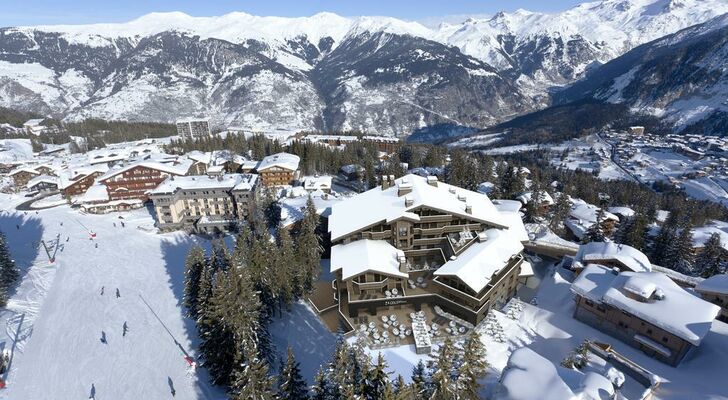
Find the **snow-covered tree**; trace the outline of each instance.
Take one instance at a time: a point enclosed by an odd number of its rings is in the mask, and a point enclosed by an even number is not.
[[[684,227],[676,238],[668,247],[664,266],[675,270],[684,274],[690,275],[694,275],[695,257],[693,251],[693,239],[692,230],[688,227]]]
[[[596,215],[596,221],[592,225],[588,227],[582,239],[582,243],[599,242],[603,242],[606,238],[606,234],[603,228],[602,223],[605,218],[605,214],[602,208],[599,208]]]
[[[552,208],[549,226],[552,231],[558,234],[564,234],[564,223],[569,214],[571,210],[572,205],[571,201],[569,197],[566,193],[562,192],[558,196],[555,203]]]
[[[196,319],[198,310],[197,307],[199,298],[200,284],[200,278],[207,262],[204,250],[199,246],[193,246],[190,250],[185,261],[184,300],[184,304],[188,311],[189,316]]]
[[[320,269],[320,263],[322,248],[317,233],[317,229],[319,222],[319,218],[313,201],[309,196],[296,247],[299,258],[299,264],[302,275],[301,280],[303,287],[303,294],[309,294],[312,292],[314,283],[318,280]]]
[[[420,361],[413,367],[411,378],[412,382],[412,390],[417,398],[423,397],[425,398],[429,397],[427,392],[427,388],[429,383],[427,370],[422,360],[418,360]]]
[[[434,389],[430,398],[433,400],[452,400],[457,399],[457,390],[454,378],[454,360],[456,353],[454,345],[448,336],[440,347],[438,357],[434,364],[432,375],[432,382]]]
[[[388,376],[385,370],[387,366],[381,351],[378,355],[376,364],[369,370],[366,376],[366,382],[363,388],[363,397],[367,400],[375,400],[380,399],[384,396],[385,388],[386,386],[391,384]]]
[[[240,369],[234,374],[234,378],[231,386],[232,400],[273,400],[276,398],[273,390],[273,379],[269,376],[267,363],[258,356],[256,348],[249,348],[245,350],[245,359]]]
[[[306,383],[301,374],[299,364],[295,359],[294,355],[290,347],[288,349],[287,359],[279,377],[279,388],[278,395],[280,399],[295,400],[304,400],[309,398]]]
[[[17,267],[10,254],[5,235],[0,230],[0,306],[3,307],[7,304],[8,294],[9,291],[19,278],[19,272]]]
[[[713,233],[705,243],[702,250],[696,258],[695,267],[695,271],[705,278],[721,273],[723,269],[723,249],[721,243],[720,235],[717,233]]]
[[[486,350],[480,339],[480,337],[475,331],[471,331],[463,350],[463,357],[461,366],[459,367],[458,374],[457,386],[459,398],[466,399],[475,399],[479,397],[478,393],[481,387],[479,380],[483,378],[486,374],[488,366],[486,359]]]

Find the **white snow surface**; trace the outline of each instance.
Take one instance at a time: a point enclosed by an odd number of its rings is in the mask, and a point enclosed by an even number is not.
[[[578,252],[575,257],[575,260],[584,263],[582,264],[605,262],[611,260],[619,262],[631,270],[637,272],[648,272],[652,270],[651,264],[647,256],[639,250],[627,245],[610,242],[591,242],[586,244],[581,245]]]
[[[0,141],[0,163],[7,162],[16,162],[29,160],[33,158],[33,153],[30,139],[5,139]]]
[[[342,279],[346,280],[352,277],[369,271],[386,275],[406,278],[409,274],[399,271],[399,258],[404,256],[404,252],[396,248],[384,240],[372,240],[364,239],[345,244],[334,245],[331,249],[331,259],[336,261],[331,263],[331,273],[342,269]]]
[[[7,235],[11,253],[21,270],[21,282],[0,314],[0,343],[15,350],[5,390],[0,391],[0,399],[87,399],[94,384],[97,399],[161,399],[170,397],[169,379],[174,386],[178,399],[222,399],[226,397],[220,389],[211,387],[204,369],[188,376],[187,365],[175,341],[195,358],[197,339],[193,321],[184,317],[181,303],[184,256],[195,240],[181,233],[158,235],[145,232],[135,227],[152,223],[152,217],[143,209],[131,213],[100,215],[83,215],[64,206],[27,214],[13,211],[15,205],[26,200],[21,196],[0,195],[0,227]],[[61,238],[55,262],[51,265],[39,241],[53,242],[58,234]],[[143,302],[140,295],[146,300],[169,330],[174,340]],[[121,336],[124,322],[129,325],[127,336]],[[102,331],[106,333],[108,345],[100,342]],[[118,215],[124,215],[125,229],[120,226]],[[87,228],[98,235],[90,241]],[[118,287],[121,297],[114,296]]]

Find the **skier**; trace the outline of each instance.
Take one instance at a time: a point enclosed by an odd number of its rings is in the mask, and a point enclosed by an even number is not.
[[[94,400],[96,392],[95,386],[92,382],[92,387],[91,387],[89,399],[92,400]]]
[[[116,227],[116,223],[114,221],[113,226]]]
[[[120,292],[118,288],[116,288],[116,297],[119,298],[120,298]]]
[[[122,228],[126,227],[125,226],[124,222],[122,220],[121,223]]]
[[[104,288],[106,287],[102,286],[100,293],[100,295],[103,295],[104,293]]]
[[[128,331],[128,326],[126,320],[123,325],[123,337],[125,337]]]
[[[102,329],[102,333],[100,341],[104,344],[107,344],[107,341],[105,332]]]
[[[16,228],[18,231],[20,227],[18,227],[20,226],[16,224]]]
[[[69,242],[70,238],[70,236],[68,236],[66,240],[66,242]]]
[[[95,248],[98,248],[98,243],[95,243]]]

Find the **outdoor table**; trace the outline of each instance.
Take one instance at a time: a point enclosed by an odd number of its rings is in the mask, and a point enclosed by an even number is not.
[[[382,321],[386,323],[387,321],[388,323],[388,317],[386,315],[382,315],[381,318]]]
[[[460,327],[459,329],[459,333],[461,333],[461,334],[465,333],[465,329],[464,327]]]
[[[397,320],[397,316],[395,314],[391,314],[393,315],[390,315],[389,319],[391,320],[389,321],[395,321]]]
[[[399,332],[400,333],[398,329],[396,328],[395,327],[392,331],[392,332],[395,336],[399,336]]]
[[[395,288],[394,287],[391,291],[391,292],[393,295],[397,295],[398,294],[398,290]]]
[[[417,278],[417,282],[420,283],[424,282],[424,278],[421,276]]]

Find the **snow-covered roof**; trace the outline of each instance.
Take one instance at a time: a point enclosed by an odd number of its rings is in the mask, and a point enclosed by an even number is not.
[[[697,284],[695,288],[696,291],[703,292],[711,293],[722,294],[728,295],[728,274],[718,274],[704,280]]]
[[[36,119],[31,119],[27,121],[23,124],[23,126],[28,127],[35,127],[40,125],[45,119],[43,118],[40,118]]]
[[[599,207],[585,202],[584,200],[571,198],[572,206],[569,213],[569,217],[564,223],[566,227],[568,227],[577,238],[581,239],[589,228],[596,222]],[[615,215],[607,211],[604,211],[604,220],[608,220],[619,221],[619,218]]]
[[[498,199],[494,199],[492,202],[498,211],[503,212],[518,212],[523,206],[521,202],[516,200]]]
[[[614,395],[615,391],[613,386],[608,378],[595,372],[586,373],[557,366],[528,347],[522,347],[512,352],[507,364],[502,373],[500,384],[495,394],[495,400],[559,400],[584,399],[599,399]]]
[[[306,195],[297,197],[287,197],[279,201],[281,208],[281,225],[285,227],[289,226],[303,219],[309,193],[304,191]],[[309,194],[315,206],[318,215],[328,218],[331,212],[331,206],[342,201],[341,198],[318,191],[315,191]]]
[[[628,207],[624,206],[614,206],[606,208],[608,209],[606,210],[611,213],[616,215],[620,215],[626,217],[631,217],[635,215],[635,211],[632,209]]]
[[[13,170],[8,173],[9,176],[13,176],[19,173],[24,172],[25,172],[37,175],[40,173],[34,169],[38,166],[33,167],[29,166],[22,166]]]
[[[549,193],[545,191],[540,191],[540,204],[554,205],[554,201],[552,197]],[[526,204],[530,202],[533,195],[533,191],[529,191],[521,194],[517,198],[521,203]]]
[[[404,256],[404,252],[397,249],[387,242],[382,240],[371,240],[365,239],[356,241],[346,244],[339,244],[331,248],[331,272],[342,270],[342,278],[344,280],[368,271],[406,278],[408,274],[399,270],[400,263],[399,259]]]
[[[577,277],[571,286],[572,292],[596,302],[608,304],[657,326],[697,346],[710,329],[713,321],[721,308],[687,292],[664,274],[657,272],[622,272],[617,274],[614,270],[597,264],[591,264]],[[650,299],[644,299],[648,294]]]
[[[87,203],[91,203],[104,202],[109,200],[108,192],[106,186],[100,183],[96,183],[88,188],[86,192],[83,194],[74,198],[73,202],[82,204]]]
[[[29,180],[26,186],[29,188],[31,188],[36,185],[40,183],[48,183],[52,184],[57,185],[59,184],[59,180],[58,177],[46,175],[40,175]]]
[[[152,161],[144,161],[131,163],[119,168],[114,168],[109,170],[103,175],[98,178],[99,181],[103,181],[117,175],[137,167],[143,167],[158,170],[169,174],[178,175],[185,175],[192,164],[192,161],[188,159],[180,159],[178,163],[174,164],[169,164]]]
[[[618,262],[633,271],[638,272],[648,272],[652,270],[650,261],[644,253],[630,246],[611,242],[592,242],[581,245],[574,259],[584,264],[595,263],[601,263],[611,261]]]
[[[523,249],[523,245],[516,235],[509,230],[493,228],[480,233],[484,240],[478,238],[479,242],[474,244],[455,259],[451,259],[433,273],[437,276],[456,276],[476,293],[480,292],[490,281],[494,274],[506,266],[512,256],[519,254]]]
[[[254,186],[257,180],[258,176],[254,174],[228,174],[217,177],[212,177],[207,175],[187,176],[170,176],[155,188],[148,191],[147,193],[152,195],[161,194],[170,194],[174,193],[178,190],[214,190],[212,189],[227,190],[240,189],[249,190]]]
[[[284,168],[290,170],[294,171],[298,169],[300,158],[299,156],[288,153],[282,152],[272,155],[268,156],[262,159],[257,168],[258,171],[262,171],[269,168],[276,167]]]
[[[333,241],[379,222],[393,221],[402,217],[417,218],[411,211],[423,206],[489,224],[506,228],[506,224],[499,212],[487,196],[440,182],[435,182],[435,185],[428,184],[427,179],[416,175],[411,174],[395,180],[390,187],[384,190],[378,187],[357,195],[341,203],[334,205],[332,209],[332,216],[329,222],[329,227]],[[410,191],[405,195],[399,195],[399,187]],[[470,214],[465,210],[470,205]]]
[[[310,190],[331,189],[332,183],[332,176],[307,176],[303,178],[303,185],[306,190]]]
[[[84,177],[97,172],[104,173],[108,170],[108,166],[101,164],[97,165],[85,165],[81,166],[71,167],[66,170],[62,171],[59,175],[59,186],[61,189],[65,189]]]

